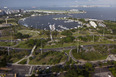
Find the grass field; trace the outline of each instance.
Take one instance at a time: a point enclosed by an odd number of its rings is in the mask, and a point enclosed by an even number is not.
[[[27,63],[27,59],[25,59],[20,62],[17,64],[26,64]]]
[[[30,59],[30,64],[34,64],[37,65],[38,64],[43,65],[47,64],[48,65],[52,65],[60,63],[65,61],[66,59],[66,57],[63,52],[57,52],[51,51],[49,52],[43,52],[42,56],[40,53],[39,53],[35,55],[34,56],[34,57]]]
[[[33,47],[29,47],[26,43],[26,41],[22,41],[16,46],[14,47],[17,48],[26,48],[31,49]]]
[[[47,36],[45,35],[40,35],[40,31],[30,30],[19,30],[18,32],[22,33],[23,34],[28,34],[32,37],[29,39],[38,39],[43,38],[47,38]]]
[[[84,52],[78,52],[78,54],[76,49],[72,51],[73,56],[77,59],[80,60],[78,59],[82,60],[81,59],[89,61],[100,60],[102,60],[106,59],[108,55],[104,54],[102,54],[96,51]]]
[[[12,46],[16,44],[17,43],[5,42],[0,42],[0,46]]]
[[[10,53],[9,53],[11,58],[10,61],[12,63],[14,63],[18,61],[26,56],[30,55],[29,54],[29,52],[27,51],[10,51]]]

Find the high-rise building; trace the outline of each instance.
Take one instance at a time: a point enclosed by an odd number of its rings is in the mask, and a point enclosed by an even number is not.
[[[19,12],[22,13],[23,13],[24,10],[23,9],[19,9]]]

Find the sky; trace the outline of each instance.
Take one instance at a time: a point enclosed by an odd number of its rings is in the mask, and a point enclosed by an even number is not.
[[[3,6],[10,7],[49,7],[47,6],[52,7],[65,7],[63,6],[67,7],[69,6],[84,5],[107,5],[116,6],[116,0],[0,0],[0,7],[5,7]]]

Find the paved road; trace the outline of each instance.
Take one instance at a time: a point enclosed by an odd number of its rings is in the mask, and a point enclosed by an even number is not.
[[[25,59],[27,59],[27,65],[26,66],[30,65],[29,64],[29,58],[33,56],[32,55],[35,49],[36,49],[36,44],[32,49],[32,50],[29,56],[26,56],[17,62],[13,64],[13,65],[17,66],[16,65],[19,66],[21,64],[18,65],[18,63],[19,63]],[[30,72],[26,73],[28,76],[31,76],[33,71],[33,66],[30,66],[29,71]]]
[[[67,57],[66,63],[67,62],[71,59],[70,58],[69,54],[66,53],[66,52],[64,53]]]
[[[20,60],[13,64],[18,64],[19,63],[25,59],[27,59],[27,64],[29,64],[29,58],[33,56],[32,55],[36,47],[36,44],[32,49],[30,55],[28,56],[26,56]]]
[[[30,67],[31,66],[26,66],[22,65],[18,66],[20,65],[9,65],[6,67],[11,68],[11,70],[6,72],[7,71],[0,71],[0,73],[9,74],[16,74],[14,73],[18,74],[18,77],[25,77],[25,74],[28,74]],[[6,76],[9,77],[15,77],[13,76]]]
[[[82,65],[88,62],[93,63],[91,64],[96,64],[100,62],[104,63],[108,61],[112,61],[112,60],[116,61],[116,55],[109,55],[107,59],[102,60],[90,61],[81,60],[77,60],[77,59],[73,57],[72,52],[72,48],[69,53],[69,55],[72,59],[74,62],[78,62],[80,66],[81,65]],[[109,58],[110,56],[110,60]]]
[[[44,52],[53,51],[57,51],[68,50],[78,48],[75,46],[71,46],[69,47],[65,47],[55,48],[43,49],[42,50]],[[31,49],[21,48],[17,48],[9,47],[10,50],[23,51],[31,51]],[[116,45],[116,44],[92,44],[90,45],[83,45],[83,49],[84,48],[90,47],[96,45],[102,45],[100,46],[105,45],[109,46],[112,45]],[[0,48],[4,48],[8,49],[8,46],[0,46]],[[39,49],[34,52],[40,52],[41,50]]]
[[[32,49],[30,54],[27,58],[27,64],[29,64],[30,59],[28,58],[32,57],[34,50],[35,52],[36,46],[36,44]]]
[[[15,42],[21,42],[18,40],[0,40],[0,42],[12,42],[10,41]]]
[[[71,57],[74,62],[78,62],[78,60],[73,57],[72,52],[72,48],[69,52],[70,59]]]
[[[59,51],[66,50],[75,49],[77,47],[75,46],[71,46],[69,47],[65,47],[55,48],[43,49],[42,50],[43,52],[54,51]],[[36,52],[40,51],[41,50],[37,50]]]

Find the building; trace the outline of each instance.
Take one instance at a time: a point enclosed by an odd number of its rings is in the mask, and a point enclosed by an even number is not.
[[[49,25],[51,31],[54,31],[55,29],[55,24],[53,25]]]
[[[96,28],[97,26],[97,24],[93,21],[91,21],[89,22],[92,27]]]
[[[78,12],[80,10],[76,9],[72,9],[69,11],[74,12]]]
[[[95,68],[95,69],[94,73],[92,77],[114,77],[107,67],[103,67],[101,68]]]
[[[0,10],[0,15],[4,15],[4,11],[2,10]]]
[[[102,23],[98,23],[99,26],[102,27],[106,27],[106,25]]]
[[[1,13],[3,11],[1,10],[0,10]]]
[[[19,13],[23,13],[25,11],[23,9],[19,9]]]

